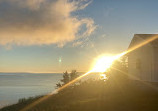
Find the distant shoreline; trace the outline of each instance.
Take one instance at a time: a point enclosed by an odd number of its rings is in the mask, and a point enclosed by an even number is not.
[[[63,72],[59,73],[60,72],[56,73],[38,73],[26,72],[0,72],[0,74],[14,74],[12,73],[17,74],[22,74],[20,73],[27,74],[61,74]]]
[[[59,72],[47,73],[41,73],[35,72],[37,73],[27,72],[0,72],[0,74],[63,74],[63,72]],[[84,72],[77,72],[80,74],[86,73]]]

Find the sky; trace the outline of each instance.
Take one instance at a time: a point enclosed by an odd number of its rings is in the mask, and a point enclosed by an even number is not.
[[[0,68],[0,72],[23,72],[46,73],[51,73],[69,71],[76,69],[78,71],[84,72],[89,70],[94,59],[95,58],[100,55],[105,54],[111,55],[121,53],[127,49],[134,34],[144,34],[157,33],[158,27],[158,6],[157,8],[158,0],[0,0]]]

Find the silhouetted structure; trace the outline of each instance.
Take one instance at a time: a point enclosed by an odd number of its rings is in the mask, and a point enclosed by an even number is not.
[[[128,54],[128,70],[130,77],[132,77],[134,79],[146,81],[153,82],[158,82],[158,39],[156,39],[140,47],[133,51]],[[136,46],[137,45],[142,43],[155,36],[158,36],[158,34],[135,34],[129,46],[129,49]]]

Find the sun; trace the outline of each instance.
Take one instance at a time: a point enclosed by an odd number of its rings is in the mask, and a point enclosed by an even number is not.
[[[114,58],[113,56],[109,56],[103,55],[105,56],[101,56],[97,58],[94,66],[93,67],[92,72],[103,72],[101,73],[106,72],[107,69],[110,68],[110,67],[115,59]]]
[[[114,61],[119,58],[125,54],[125,52],[120,54],[116,55],[111,56],[113,55],[104,55],[100,56],[95,60],[95,64],[94,64],[92,69],[91,72],[98,72],[102,73],[107,71],[108,68],[110,68]]]

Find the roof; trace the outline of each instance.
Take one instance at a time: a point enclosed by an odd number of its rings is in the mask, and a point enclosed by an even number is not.
[[[132,47],[135,43],[136,42],[141,39],[144,40],[148,40],[153,37],[156,37],[157,39],[153,40],[154,41],[149,42],[150,45],[156,47],[158,46],[158,40],[158,34],[134,34],[134,36],[128,48]]]

